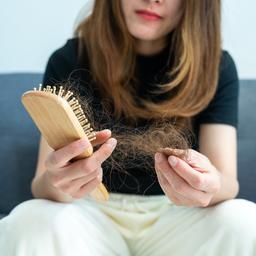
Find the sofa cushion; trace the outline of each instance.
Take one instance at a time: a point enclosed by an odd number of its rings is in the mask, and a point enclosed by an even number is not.
[[[242,80],[240,83],[239,110],[238,140],[238,176],[240,187],[240,189],[238,197],[247,199],[256,202],[256,170],[255,166],[256,154],[256,114],[253,112],[256,111],[256,80]]]
[[[1,111],[0,134],[0,140],[1,144],[0,151],[0,213],[7,213],[17,204],[32,197],[30,190],[30,186],[31,180],[34,174],[37,160],[38,149],[38,145],[40,134],[21,102],[21,96],[25,91],[30,90],[41,82],[42,78],[42,74],[7,74],[5,75],[0,75],[0,87],[2,92],[0,98]]]

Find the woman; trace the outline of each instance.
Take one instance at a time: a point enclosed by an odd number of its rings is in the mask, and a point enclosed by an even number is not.
[[[36,199],[25,202],[15,208],[10,215],[0,222],[0,250],[3,255],[62,255],[208,255],[256,255],[256,225],[254,220],[256,212],[255,203],[235,198],[238,192],[236,148],[238,81],[235,65],[230,55],[225,51],[221,51],[220,26],[220,1],[204,0],[118,0],[105,1],[96,0],[92,14],[79,25],[76,38],[68,41],[65,46],[55,52],[49,60],[44,77],[44,84],[52,84],[73,77],[80,94],[92,96],[95,119],[100,120],[102,111],[99,103],[106,99],[111,101],[112,107],[111,125],[125,126],[137,129],[146,126],[150,120],[159,120],[164,117],[193,129],[196,139],[189,152],[190,158],[186,160],[173,156],[167,157],[161,153],[155,153],[155,160],[152,166],[156,173],[157,178],[154,182],[149,172],[134,168],[129,169],[129,175],[122,173],[111,173],[104,165],[106,159],[110,157],[117,143],[110,130],[99,130],[95,143],[99,148],[91,157],[71,163],[69,160],[78,155],[90,144],[87,140],[79,140],[54,152],[41,138],[37,169],[32,185],[32,192]],[[95,202],[86,196],[103,180],[110,193],[110,199],[107,204]]]

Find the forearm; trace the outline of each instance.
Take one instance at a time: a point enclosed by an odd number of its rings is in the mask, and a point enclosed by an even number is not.
[[[33,179],[31,186],[31,190],[34,197],[36,198],[40,198],[47,199],[60,202],[68,203],[73,201],[73,198],[70,196],[60,191],[56,188],[51,185],[48,179],[47,173],[45,171],[43,174]]]
[[[236,178],[233,177],[229,175],[221,174],[221,188],[214,196],[208,206],[210,206],[226,200],[235,198],[237,195],[239,191],[239,184]]]

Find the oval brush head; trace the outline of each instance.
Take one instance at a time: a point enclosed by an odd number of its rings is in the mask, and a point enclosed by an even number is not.
[[[34,90],[25,92],[22,96],[21,101],[50,147],[56,150],[65,146],[76,140],[87,137],[90,142],[96,138],[95,133],[83,111],[83,110],[77,99],[73,97],[73,92],[69,90],[66,93],[62,86],[60,86],[58,91],[56,87],[46,86],[43,90],[41,84],[38,89],[34,88]],[[100,201],[108,200],[109,195],[104,185],[101,183],[97,188],[90,193],[93,198]],[[92,144],[88,149],[78,156],[72,159],[72,161],[89,157],[93,152]]]

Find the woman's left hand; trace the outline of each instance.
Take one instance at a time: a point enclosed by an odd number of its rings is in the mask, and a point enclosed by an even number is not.
[[[214,167],[206,156],[190,148],[188,153],[189,159],[184,160],[173,155],[168,157],[162,153],[155,153],[155,168],[160,185],[166,195],[174,204],[186,206],[190,207],[195,206],[204,207],[208,206],[213,197],[221,188],[221,173]]]

